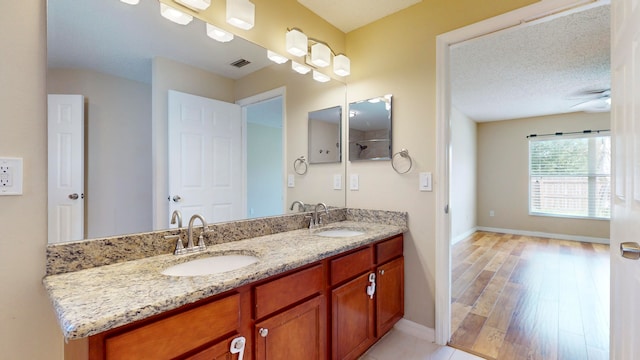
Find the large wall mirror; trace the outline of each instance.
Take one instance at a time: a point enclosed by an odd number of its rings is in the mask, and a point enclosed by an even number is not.
[[[392,95],[386,95],[356,102],[349,103],[349,161],[370,160],[387,160],[391,159],[392,144],[391,145],[392,106]]]
[[[330,108],[309,112],[308,119],[309,159],[309,164],[328,163],[337,163],[341,162],[341,140],[342,106],[336,106]]]
[[[230,162],[241,166],[240,175],[216,176],[220,184],[232,184],[242,192],[241,208],[232,211],[220,205],[207,220],[215,222],[284,214],[295,199],[307,203],[324,202],[331,206],[345,207],[344,190],[333,190],[332,175],[346,172],[343,163],[297,177],[295,188],[286,187],[287,174],[293,174],[293,161],[308,150],[308,123],[302,120],[312,110],[345,105],[346,85],[338,81],[320,83],[291,71],[290,64],[277,65],[267,59],[267,50],[237,36],[229,42],[221,43],[206,36],[205,23],[197,19],[184,26],[173,23],[161,17],[158,1],[142,1],[134,7],[119,1],[89,0],[58,0],[48,2],[47,15],[48,53],[47,89],[48,94],[78,94],[84,96],[84,165],[83,176],[84,194],[83,235],[75,240],[168,229],[173,199],[186,200],[184,194],[170,193],[170,157],[176,155],[169,145],[170,90],[189,96],[177,113],[184,118],[200,113],[183,106],[191,101],[217,101],[238,106],[241,110],[240,155]],[[180,170],[190,179],[202,170],[184,167]],[[177,158],[197,163],[194,153],[186,151]],[[205,149],[192,140],[182,144],[189,149]],[[218,143],[210,146],[224,154]]]

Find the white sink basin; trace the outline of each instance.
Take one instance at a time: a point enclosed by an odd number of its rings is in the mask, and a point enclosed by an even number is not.
[[[358,230],[336,228],[338,229],[330,229],[324,230],[314,233],[314,235],[316,235],[324,237],[350,237],[357,236],[365,234],[365,232]]]
[[[162,274],[172,276],[198,276],[216,274],[238,269],[252,264],[260,260],[254,256],[233,254],[235,255],[221,255],[192,260],[187,262],[172,266],[162,271]]]

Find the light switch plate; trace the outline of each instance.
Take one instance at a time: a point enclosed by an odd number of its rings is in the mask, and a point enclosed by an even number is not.
[[[290,188],[294,188],[295,186],[295,176],[293,174],[289,174],[288,177],[287,182],[287,186]]]
[[[0,158],[0,196],[5,195],[22,195],[23,171],[23,158]]]
[[[336,190],[341,190],[342,188],[342,178],[341,174],[334,174],[333,179],[333,189]]]
[[[422,191],[432,191],[432,173],[430,172],[422,172],[420,173],[419,174],[419,190]]]
[[[359,176],[356,174],[351,174],[350,177],[350,190],[355,191],[357,191],[359,188]]]

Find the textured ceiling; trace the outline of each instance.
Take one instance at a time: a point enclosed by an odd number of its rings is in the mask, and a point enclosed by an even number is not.
[[[346,33],[415,4],[423,0],[299,0],[297,1],[342,31]]]
[[[584,110],[587,104],[579,105],[589,99],[576,94],[583,91],[608,89],[610,85],[610,57],[609,4],[560,17],[534,25],[528,25],[503,31],[453,46],[451,52],[451,70],[452,104],[468,117],[479,122],[520,118],[572,112]]]

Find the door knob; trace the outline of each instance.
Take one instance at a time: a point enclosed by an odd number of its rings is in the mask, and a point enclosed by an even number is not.
[[[620,244],[620,248],[621,256],[628,259],[636,260],[640,259],[640,246],[638,243],[634,242],[625,242]]]
[[[260,328],[259,331],[260,336],[265,337],[268,335],[268,329],[264,328]]]
[[[79,196],[77,193],[73,193],[73,194],[68,195],[68,198],[72,200],[76,200],[80,197]]]
[[[172,198],[174,202],[179,202],[181,201],[181,197],[178,195],[174,195],[176,196],[172,196],[174,197]]]

